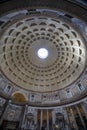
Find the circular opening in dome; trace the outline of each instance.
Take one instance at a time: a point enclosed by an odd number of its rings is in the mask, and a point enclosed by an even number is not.
[[[44,48],[40,48],[37,53],[38,57],[42,59],[46,59],[48,56],[48,50]]]

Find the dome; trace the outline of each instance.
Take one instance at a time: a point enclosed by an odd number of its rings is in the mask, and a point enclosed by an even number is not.
[[[0,0],[0,129],[3,130],[60,130],[87,130],[87,4],[86,0]]]
[[[1,52],[0,61],[1,62],[0,66],[1,70],[8,79],[18,86],[27,90],[33,91],[44,92],[54,91],[65,88],[66,87],[73,83],[82,73],[85,67],[86,61],[86,48],[85,43],[83,38],[75,27],[70,23],[66,20],[65,22],[63,18],[59,18],[56,16],[54,17],[50,16],[46,16],[42,13],[41,15],[33,16],[27,16],[16,21],[17,22],[11,22],[13,23],[6,28],[1,37],[1,42],[0,40],[1,45],[0,48]],[[45,56],[45,52],[47,58],[42,57],[41,59],[39,53],[41,48],[45,48],[43,53]],[[47,13],[49,14],[48,10]]]
[[[37,6],[37,3],[35,3],[35,7],[29,4],[21,5],[22,3],[15,9],[15,3],[11,9],[11,5],[5,9],[4,8],[6,3],[1,2],[1,8],[0,15],[1,13],[0,22],[1,26],[0,33],[0,73],[1,95],[6,96],[11,98],[13,102],[14,94],[18,95],[19,92],[22,95],[26,95],[26,102],[31,104],[35,106],[50,106],[63,105],[69,103],[75,102],[85,97],[87,93],[86,81],[87,77],[86,73],[87,69],[86,67],[87,59],[86,53],[87,49],[86,45],[87,41],[87,27],[86,21],[87,23],[86,17],[79,12],[79,10],[85,14],[86,11],[77,4],[78,12],[72,1],[72,5],[69,1],[64,1],[64,6],[59,7],[59,2],[54,6],[52,6],[52,3],[44,5],[41,4]],[[69,10],[64,7],[68,4]],[[85,9],[84,1],[82,5]],[[71,4],[73,9],[71,11]],[[18,97],[14,98],[19,100]]]

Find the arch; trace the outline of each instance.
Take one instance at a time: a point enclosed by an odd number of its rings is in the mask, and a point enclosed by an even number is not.
[[[12,94],[12,98],[13,102],[21,103],[25,103],[27,100],[27,98],[25,94],[19,91],[17,91]]]

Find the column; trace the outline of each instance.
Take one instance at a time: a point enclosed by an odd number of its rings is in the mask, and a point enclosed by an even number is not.
[[[55,114],[53,109],[52,114],[52,120],[54,126],[55,123]]]
[[[40,130],[41,130],[43,123],[43,110],[41,110],[41,114],[40,123]]]
[[[70,112],[72,116],[73,120],[72,124],[73,122],[72,126],[73,125],[76,130],[78,130],[78,128],[74,115],[72,108],[70,108]]]
[[[47,130],[49,130],[49,114],[47,109]]]
[[[81,106],[85,114],[86,120],[87,118],[87,111],[85,107],[85,103],[82,103]]]
[[[0,127],[4,119],[4,117],[7,111],[8,107],[11,102],[11,100],[10,100],[6,101],[6,102],[4,106],[4,109],[1,116],[0,123]]]
[[[83,127],[86,128],[83,118],[77,105],[76,107],[77,111],[81,120]]]
[[[22,123],[22,124],[21,128],[24,129],[26,125],[25,120],[26,120],[26,116],[28,105],[25,105],[24,110],[23,118]]]
[[[53,130],[54,130],[55,120],[55,114],[53,109],[52,112],[52,120]]]
[[[35,112],[35,124],[37,124],[37,109]]]
[[[65,124],[66,122],[65,126],[66,124],[66,129],[69,130],[70,130],[69,125],[70,125],[70,121],[67,113],[66,108],[64,108],[64,116],[66,120]]]
[[[35,120],[35,130],[36,130],[37,126],[37,108],[35,111],[34,122]]]

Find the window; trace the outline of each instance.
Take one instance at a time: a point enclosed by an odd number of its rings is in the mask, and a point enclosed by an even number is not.
[[[85,90],[84,86],[80,83],[78,85],[80,91],[84,91]]]

